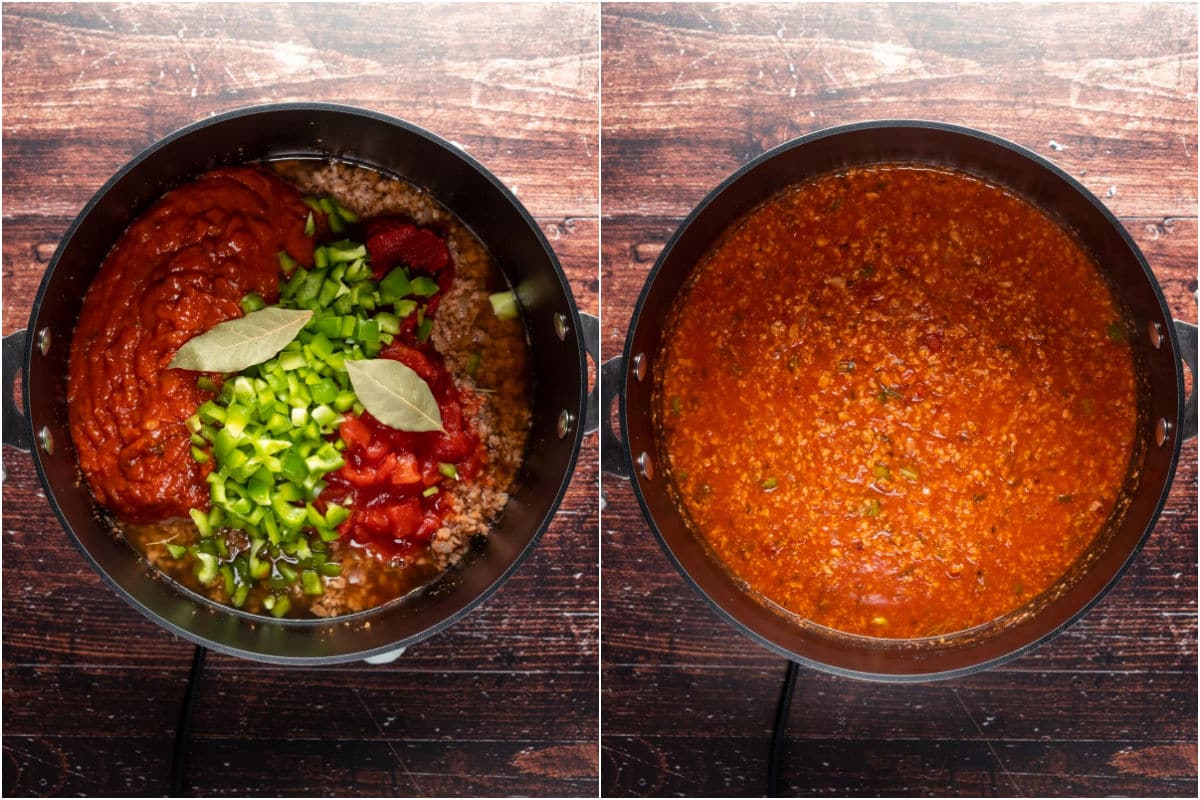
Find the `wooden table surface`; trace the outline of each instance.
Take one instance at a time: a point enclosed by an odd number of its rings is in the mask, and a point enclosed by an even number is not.
[[[265,102],[319,100],[362,106],[409,120],[461,145],[518,194],[560,255],[582,310],[597,314],[598,160],[598,7],[589,5],[516,7],[236,6],[5,5],[3,23],[3,332],[24,328],[39,281],[67,225],[108,177],[147,146],[185,124],[234,108]],[[497,795],[595,795],[597,791],[598,500],[595,437],[589,437],[573,483],[556,520],[533,554],[492,599],[450,629],[414,647],[392,665],[288,670],[210,654],[197,699],[188,764],[189,791],[202,794]],[[47,505],[29,456],[6,448],[3,520],[3,791],[5,795],[161,795],[167,793],[174,731],[194,647],[152,625],[105,587],[76,551]]]
[[[1197,12],[1189,5],[1054,6],[842,5],[606,6],[602,18],[602,345],[607,359],[620,353],[631,309],[658,253],[685,216],[718,182],[755,156],[793,137],[838,124],[881,118],[934,119],[984,129],[1036,151],[1077,177],[1119,217],[1151,263],[1177,318],[1196,321],[1197,197]],[[781,781],[787,792],[805,795],[923,795],[1196,795],[1196,589],[1197,526],[1195,442],[1188,442],[1166,509],[1133,566],[1103,602],[1059,638],[1000,668],[959,680],[912,685],[874,684],[802,670],[791,714]],[[765,792],[768,743],[786,662],[737,634],[708,608],[673,569],[643,520],[629,485],[605,475],[602,527],[602,790],[609,795],[753,795]]]

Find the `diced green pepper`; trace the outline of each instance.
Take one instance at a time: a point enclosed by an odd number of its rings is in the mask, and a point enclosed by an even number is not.
[[[430,318],[426,318],[419,324],[416,332],[418,340],[425,343],[429,338],[432,332],[433,326],[433,320]]]
[[[217,555],[204,552],[196,552],[197,564],[196,574],[200,583],[206,585],[215,579],[218,572]]]
[[[240,304],[243,310],[247,314],[265,308],[266,304],[262,297],[256,293],[247,293],[241,300]]]
[[[301,574],[301,579],[304,593],[307,595],[319,595],[323,594],[323,587],[320,575],[314,570],[304,570]]]
[[[204,512],[194,508],[189,510],[189,515],[196,526],[200,536],[205,538],[211,535],[212,531],[209,525],[208,515]]]
[[[389,272],[379,283],[380,295],[384,302],[390,303],[407,296],[413,292],[413,286],[403,268],[397,267]]]
[[[498,318],[506,320],[516,320],[519,316],[519,311],[516,299],[515,292],[511,291],[500,292],[489,295],[489,301],[492,307],[494,313]]]

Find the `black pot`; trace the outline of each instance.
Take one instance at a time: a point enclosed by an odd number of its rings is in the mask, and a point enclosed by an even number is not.
[[[1036,154],[993,136],[965,128],[930,122],[882,121],[832,128],[789,142],[752,161],[716,188],[690,215],[665,247],[645,284],[631,320],[623,356],[603,365],[604,409],[619,392],[622,442],[614,439],[606,424],[602,430],[603,469],[631,478],[645,516],[674,565],[719,614],[753,640],[800,663],[838,674],[881,680],[920,680],[957,676],[1008,661],[1062,631],[1104,596],[1133,558],[1157,519],[1169,490],[1183,440],[1196,435],[1196,393],[1184,403],[1181,358],[1196,372],[1196,326],[1172,321],[1162,292],[1139,250],[1112,214],[1077,181]],[[801,625],[755,601],[694,536],[674,504],[657,447],[651,408],[653,374],[667,315],[695,265],[728,226],[784,187],[811,177],[850,166],[887,162],[918,162],[955,167],[1006,187],[1043,209],[1076,234],[1097,259],[1136,327],[1132,343],[1142,378],[1138,422],[1140,460],[1127,479],[1128,506],[1110,534],[1094,545],[1093,557],[1029,607],[1030,615],[937,640],[891,641],[852,636]]]
[[[63,239],[41,283],[27,329],[4,340],[5,412],[3,442],[30,449],[50,504],[88,561],[118,594],[152,620],[175,633],[221,652],[274,663],[332,663],[389,654],[445,628],[490,596],[516,568],[548,526],[570,480],[583,435],[588,406],[585,346],[594,355],[599,330],[594,318],[581,319],[564,273],[534,220],[508,190],[481,165],[445,141],[409,123],[373,112],[329,104],[280,104],[233,111],[184,128],[146,150],[116,174],[85,207]],[[85,294],[107,251],[132,220],[168,190],[220,165],[299,156],[339,158],[399,176],[426,190],[454,212],[484,242],[515,289],[523,309],[531,343],[534,380],[533,421],[524,462],[509,501],[486,544],[419,595],[374,610],[334,620],[273,620],[220,606],[162,580],[111,534],[81,478],[68,427],[66,395],[69,345]],[[13,379],[23,367],[24,416],[13,407]]]

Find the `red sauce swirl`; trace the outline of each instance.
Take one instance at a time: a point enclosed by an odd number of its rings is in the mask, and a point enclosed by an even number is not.
[[[222,322],[242,315],[239,299],[253,291],[272,303],[278,295],[279,251],[284,250],[303,265],[312,263],[313,240],[303,233],[309,210],[296,188],[255,166],[214,170],[166,195],[125,232],[105,260],[86,297],[70,353],[68,396],[70,428],[85,478],[99,502],[127,522],[150,522],[186,515],[188,508],[208,509],[210,495],[204,479],[212,464],[198,464],[190,455],[189,433],[184,422],[210,394],[195,388],[195,373],[166,368],[184,342]]]

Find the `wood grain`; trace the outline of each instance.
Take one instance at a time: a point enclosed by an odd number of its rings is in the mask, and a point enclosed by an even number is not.
[[[1178,181],[1178,168],[1195,163],[1195,60],[1193,10],[1181,5],[1114,6],[1093,14],[1051,5],[1036,6],[858,5],[848,11],[828,3],[796,6],[614,6],[606,10],[603,28],[604,112],[603,116],[605,216],[628,211],[683,217],[718,181],[748,160],[789,139],[829,126],[874,119],[933,119],[980,128],[1023,145],[1059,164],[1099,196],[1119,215],[1196,216],[1195,181]],[[652,193],[643,177],[656,176]]]
[[[658,255],[691,208],[724,178],[750,159],[798,135],[832,125],[891,116],[942,120],[984,129],[1023,145],[1061,165],[1107,204],[1142,249],[1177,319],[1196,321],[1196,13],[1185,6],[741,5],[638,5],[606,5],[602,20],[603,135],[602,344],[605,359],[621,354],[631,309]],[[1166,508],[1132,567],[1099,605],[1059,637],[1001,668],[953,681],[902,686],[868,683],[803,670],[791,713],[783,771],[786,792],[803,795],[1194,795],[1196,790],[1196,449],[1193,441],[1185,449]],[[785,667],[782,660],[744,638],[707,607],[671,566],[647,526],[629,484],[605,475],[602,529],[602,793],[612,796],[699,795],[747,796],[765,793],[770,727]]]
[[[246,5],[46,5],[4,6],[3,47],[4,130],[3,329],[6,335],[26,324],[37,288],[62,235],[85,203],[110,175],[149,144],[184,125],[225,110],[264,102],[315,100],[362,106],[406,119],[460,144],[518,194],[557,251],[582,311],[598,313],[598,7],[567,5],[518,6]],[[312,670],[274,667],[210,654],[195,710],[188,768],[190,792],[215,795],[595,795],[597,791],[598,473],[595,447],[585,446],[573,481],[555,520],[533,553],[492,599],[443,633],[414,646],[390,666],[356,664]],[[4,795],[161,795],[167,793],[173,736],[193,647],[148,622],[105,587],[74,547],[49,508],[29,457],[5,447],[3,527]]]

